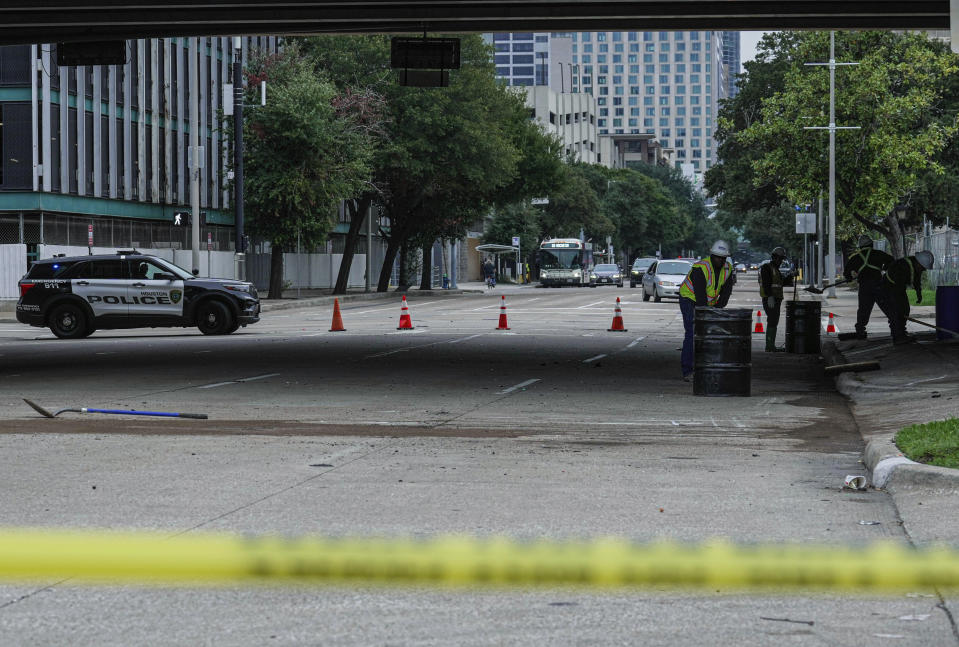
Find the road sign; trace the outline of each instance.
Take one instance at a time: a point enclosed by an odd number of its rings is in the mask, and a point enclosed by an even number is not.
[[[549,202],[548,198],[534,198],[530,201],[532,205],[544,205],[549,204]]]
[[[93,225],[89,223],[88,228],[88,247],[92,247],[93,245]]]
[[[212,251],[213,246],[212,243],[212,233],[208,231],[207,240],[207,247],[208,251]]]
[[[521,246],[520,245],[520,237],[518,236],[513,236],[512,239],[512,246],[517,247]]]
[[[796,234],[816,234],[817,228],[816,222],[817,218],[817,214],[813,212],[798,212],[795,214],[796,220]]]

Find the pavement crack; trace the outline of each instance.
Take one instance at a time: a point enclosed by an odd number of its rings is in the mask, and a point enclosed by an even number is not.
[[[168,538],[178,537],[201,528],[238,512],[249,508],[287,492],[291,491],[313,481],[321,478],[328,474],[341,469],[356,462],[364,459],[374,454],[397,445],[401,441],[399,439],[360,455],[337,466],[323,471],[239,506],[169,536]]]

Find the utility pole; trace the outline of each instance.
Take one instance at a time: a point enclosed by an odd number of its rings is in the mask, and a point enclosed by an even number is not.
[[[235,217],[235,268],[237,280],[245,280],[245,247],[244,224],[244,201],[243,148],[243,113],[244,97],[242,75],[242,37],[233,37],[234,58],[233,62],[234,122],[234,203]]]
[[[830,284],[828,298],[835,298],[836,294],[834,284],[836,280],[836,232],[835,193],[835,130],[855,130],[861,127],[855,126],[836,127],[835,122],[835,70],[837,66],[847,66],[860,64],[851,62],[835,63],[835,31],[830,31],[830,57],[828,63],[806,63],[805,66],[829,66],[830,114],[828,127],[805,127],[804,130],[829,130],[829,195],[828,199],[830,236],[829,241],[829,260],[827,266]]]
[[[191,166],[190,172],[191,180],[191,194],[192,216],[191,230],[192,268],[194,275],[199,275],[200,217],[200,175],[203,156],[200,154],[199,141],[199,85],[198,62],[200,39],[194,36],[191,41],[189,68],[190,80],[190,132]]]

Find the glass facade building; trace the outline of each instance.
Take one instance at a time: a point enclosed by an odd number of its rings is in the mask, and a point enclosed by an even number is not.
[[[723,61],[726,66],[727,82],[727,98],[734,98],[738,92],[736,85],[737,80],[741,72],[741,54],[740,31],[726,31],[722,32],[723,46]]]

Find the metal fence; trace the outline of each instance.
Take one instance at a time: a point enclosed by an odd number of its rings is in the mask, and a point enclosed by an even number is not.
[[[91,224],[93,228],[93,242],[96,247],[125,247],[191,249],[191,229],[187,227],[175,227],[171,223],[125,218],[101,217],[87,217],[52,214],[2,214],[0,218],[0,243],[47,244],[86,246]],[[208,235],[214,251],[234,251],[234,230],[232,226],[208,225],[201,227],[200,241],[201,249],[207,249]]]
[[[909,256],[923,250],[929,251],[933,253],[935,259],[934,268],[926,273],[929,287],[959,285],[959,230],[947,229],[929,235],[915,234],[909,234],[905,236],[905,254]],[[888,252],[888,242],[884,239],[874,240],[874,248]]]

